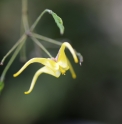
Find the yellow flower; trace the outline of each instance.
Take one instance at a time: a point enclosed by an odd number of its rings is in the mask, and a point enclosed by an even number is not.
[[[44,67],[43,67],[36,72],[32,80],[32,82],[30,88],[26,93],[25,91],[25,94],[29,94],[33,89],[37,79],[40,74],[45,73],[49,74],[58,78],[61,74],[61,72],[64,76],[65,74],[65,72],[69,69],[73,78],[76,78],[76,75],[69,60],[68,59],[64,51],[65,51],[65,47],[67,47],[70,51],[74,59],[75,63],[78,63],[78,59],[74,50],[71,45],[67,42],[64,42],[61,46],[57,55],[56,58],[35,58],[31,59],[27,62],[25,64],[18,72],[13,75],[15,77],[19,75],[29,64],[37,62],[38,63],[40,63],[44,65]]]

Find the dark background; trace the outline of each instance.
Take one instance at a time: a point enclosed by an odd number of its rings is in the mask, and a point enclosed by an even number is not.
[[[60,16],[63,20],[65,28],[65,32],[63,36],[61,36],[57,27],[51,15],[45,14],[36,28],[36,32],[48,37],[59,40],[62,42],[67,40],[71,43],[73,47],[83,55],[84,61],[81,67],[79,64],[75,64],[70,53],[66,51],[69,58],[75,70],[77,77],[74,81],[68,71],[65,76],[61,76],[58,79],[49,75],[42,74],[37,81],[33,91],[28,95],[24,95],[24,91],[28,90],[32,79],[35,72],[42,66],[38,64],[32,64],[19,76],[14,79],[12,75],[22,67],[23,63],[20,62],[19,55],[16,59],[7,73],[5,81],[5,87],[0,97],[0,124],[4,123],[23,124],[46,123],[72,122],[76,123],[87,122],[105,123],[103,122],[121,124],[122,122],[122,1],[120,0],[72,0],[31,0],[29,3],[29,24],[31,25],[42,11],[47,8],[52,10]],[[21,1],[15,0],[1,0],[0,3],[0,60],[20,37],[21,9]],[[27,40],[27,55],[28,59],[37,56],[31,40]],[[54,57],[57,54],[58,48],[51,44],[45,44],[50,52]],[[0,72],[1,74],[11,56],[9,56],[4,65],[0,67]],[[48,57],[40,51],[41,56]]]

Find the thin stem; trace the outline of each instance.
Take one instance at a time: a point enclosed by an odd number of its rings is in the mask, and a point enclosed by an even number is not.
[[[26,38],[26,35],[25,34],[23,35],[22,36],[15,44],[9,51],[3,58],[0,64],[2,65],[7,57],[8,57],[15,48]]]
[[[48,42],[61,46],[63,44],[61,42],[48,38],[38,34],[34,33],[32,33],[32,36],[38,39]]]
[[[20,46],[18,46],[18,49],[17,47],[14,53],[9,61],[7,65],[3,71],[2,75],[1,76],[0,81],[3,82],[6,74],[11,65],[19,52],[25,42],[26,38],[25,38],[23,42],[22,42]]]
[[[21,16],[21,20],[20,31],[20,37],[24,32],[23,20]]]
[[[29,26],[27,14],[28,12],[28,0],[22,0],[22,15],[23,23],[25,31],[29,30]]]
[[[20,61],[25,62],[27,58],[26,55],[26,42],[21,49],[20,52]],[[24,32],[23,19],[24,18],[21,18],[21,22],[20,31],[20,37]]]
[[[43,15],[47,12],[51,12],[49,11],[51,10],[45,9],[39,16],[33,24],[30,29],[32,32],[40,20]]]
[[[54,58],[52,56],[47,50],[36,38],[32,37],[30,38],[44,51],[50,58]]]
[[[26,43],[25,43],[22,48],[20,52],[20,61],[25,62],[27,60],[26,53]]]
[[[1,94],[1,93],[4,87],[4,82],[0,82],[0,96]]]

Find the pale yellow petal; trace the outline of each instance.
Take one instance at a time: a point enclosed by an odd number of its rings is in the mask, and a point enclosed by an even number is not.
[[[67,57],[68,66],[69,64],[69,69],[71,73],[73,79],[74,78],[75,80],[76,76],[75,72],[69,60],[68,59]]]
[[[43,67],[36,72],[32,80],[31,85],[28,91],[25,92],[25,94],[29,94],[33,89],[37,79],[40,74],[45,73],[49,74],[58,78],[60,75],[60,71],[54,71],[49,68],[50,67],[45,66]]]
[[[19,75],[27,66],[33,63],[40,63],[49,67],[55,70],[58,70],[59,68],[58,64],[53,60],[45,58],[35,58],[31,59],[25,63],[25,64],[18,72],[13,75],[15,77]]]
[[[67,63],[67,59],[64,51],[60,52],[59,54],[57,63],[63,68],[67,68],[68,64]]]
[[[67,42],[64,42],[61,47],[57,56],[57,61],[60,61],[65,60],[66,61],[65,53],[64,52],[66,46],[70,51],[73,57],[75,62],[78,63],[78,59],[76,54],[74,50],[71,45]]]

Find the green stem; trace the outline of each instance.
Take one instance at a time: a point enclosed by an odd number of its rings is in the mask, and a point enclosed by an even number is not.
[[[20,52],[20,61],[25,62],[27,58],[26,55],[26,43],[25,43],[22,48]],[[20,31],[20,35],[22,35],[24,31],[22,18],[21,20],[21,24]]]
[[[25,62],[27,60],[26,53],[26,42],[21,49],[20,54],[20,60],[21,62]]]
[[[28,0],[22,0],[22,18],[21,23],[21,27],[20,31],[21,29],[20,34],[21,34],[25,31],[23,30],[24,28],[26,33],[29,29],[28,18],[27,14],[28,16],[27,11],[28,13]],[[23,62],[25,62],[27,57],[26,56],[26,45],[24,44],[20,52],[20,60]],[[24,27],[23,28],[23,26],[24,26]]]
[[[38,39],[48,42],[61,46],[63,44],[61,42],[48,38],[38,34],[34,33],[32,33],[32,36]]]
[[[21,21],[20,30],[20,37],[24,32],[24,28],[23,23],[23,19],[21,17]]]
[[[22,15],[23,23],[25,31],[25,33],[28,29],[29,31],[29,26],[27,14],[28,10],[28,0],[22,0]]]
[[[51,10],[45,9],[39,16],[33,24],[30,29],[32,32],[40,20],[43,15],[47,12],[51,12],[49,11]]]
[[[15,48],[26,38],[26,35],[25,34],[23,35],[22,36],[15,44],[9,51],[3,58],[0,64],[2,65],[7,57],[8,57]]]
[[[6,74],[11,65],[19,52],[25,42],[26,38],[25,38],[21,44],[22,45],[18,46],[18,49],[17,47],[14,53],[9,61],[7,65],[3,71],[2,75],[1,76],[0,81],[3,82]]]
[[[54,58],[52,56],[47,50],[36,38],[32,37],[30,38],[44,51],[50,58]]]

